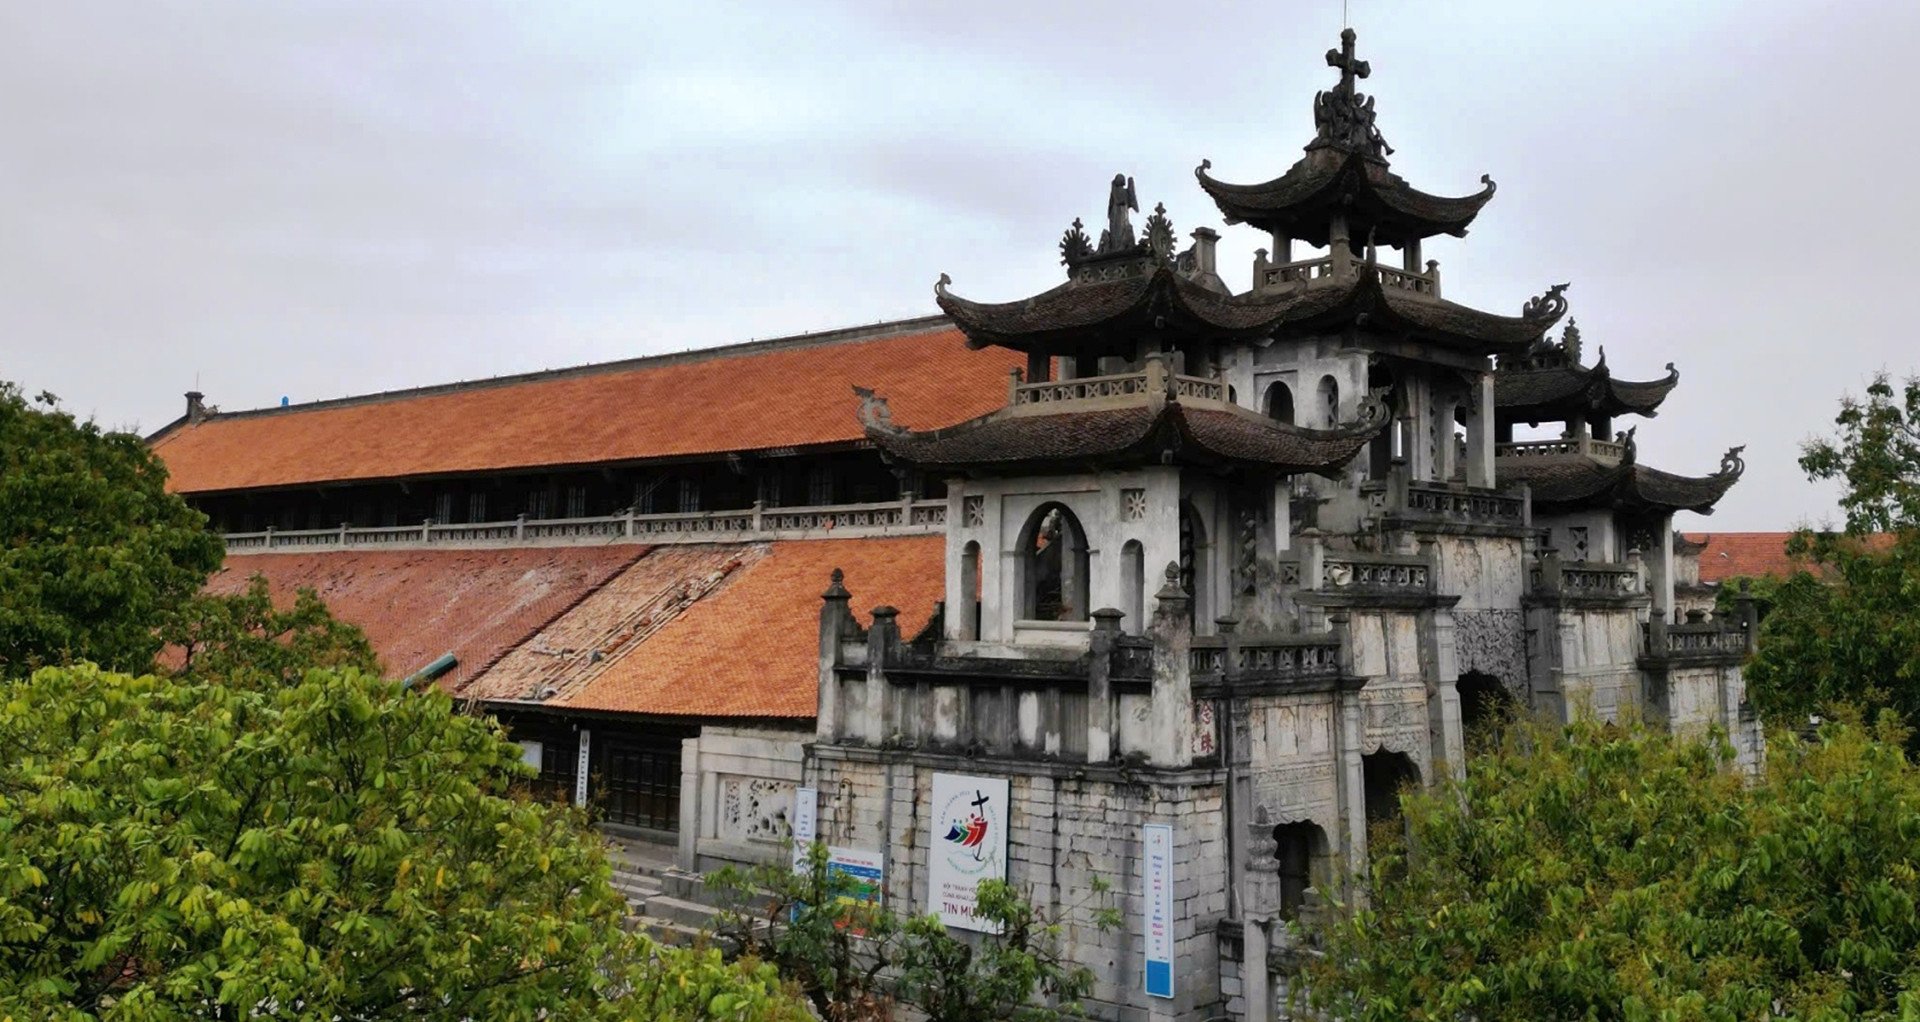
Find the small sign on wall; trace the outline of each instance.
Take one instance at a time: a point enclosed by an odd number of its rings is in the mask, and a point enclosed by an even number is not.
[[[1153,997],[1172,998],[1174,994],[1173,830],[1168,824],[1145,824],[1142,828],[1144,899],[1145,968],[1144,975],[1145,992]]]
[[[793,843],[792,848],[792,866],[797,874],[806,868],[809,847],[817,840],[817,824],[818,790],[812,787],[796,787],[790,824]]]
[[[977,916],[978,887],[984,880],[1006,880],[1007,872],[1008,783],[1006,779],[936,773],[932,776],[928,884],[928,903],[946,926],[983,932],[997,932],[1000,927]]]
[[[575,805],[585,807],[588,802],[588,793],[591,759],[591,730],[582,727],[578,733],[578,752],[575,788]]]

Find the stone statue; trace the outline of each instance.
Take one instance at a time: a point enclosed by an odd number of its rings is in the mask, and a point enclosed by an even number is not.
[[[1116,174],[1111,186],[1108,207],[1108,227],[1101,235],[1099,251],[1103,254],[1132,248],[1136,242],[1129,214],[1139,209],[1133,179],[1123,174]]]

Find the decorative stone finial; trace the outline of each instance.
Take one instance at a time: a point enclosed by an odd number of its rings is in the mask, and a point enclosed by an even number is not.
[[[1725,477],[1737,478],[1744,473],[1744,461],[1741,456],[1745,445],[1733,446],[1723,457],[1718,475]]]
[[[890,410],[887,400],[871,389],[855,385],[851,388],[861,401],[858,413],[859,418],[865,429],[886,432],[894,432],[898,429],[892,424]]]
[[[846,599],[850,595],[844,586],[844,575],[843,570],[837,567],[831,570],[829,587],[823,594],[823,599]]]
[[[1540,322],[1543,328],[1552,324],[1565,315],[1569,306],[1563,292],[1570,286],[1570,282],[1550,286],[1546,293],[1528,300],[1523,306],[1521,318]]]
[[[1327,51],[1327,64],[1341,71],[1341,77],[1334,89],[1317,94],[1313,105],[1317,132],[1315,140],[1306,148],[1310,150],[1329,146],[1345,149],[1384,163],[1387,155],[1393,152],[1377,128],[1374,100],[1357,92],[1355,80],[1370,76],[1370,64],[1355,57],[1356,33],[1349,27],[1341,33],[1341,49]]]
[[[1565,352],[1570,364],[1579,366],[1581,358],[1581,334],[1575,319],[1569,319],[1561,337],[1561,346]]]
[[[952,281],[951,277],[943,271],[939,276],[935,286],[936,297],[945,297],[947,292],[947,288],[951,285]]]
[[[1164,262],[1171,259],[1174,251],[1175,239],[1174,225],[1167,215],[1164,203],[1157,203],[1152,214],[1146,221],[1144,243],[1156,257]]]
[[[1085,231],[1082,220],[1076,217],[1061,239],[1060,246],[1062,264],[1070,267],[1084,261],[1093,254],[1091,240]]]

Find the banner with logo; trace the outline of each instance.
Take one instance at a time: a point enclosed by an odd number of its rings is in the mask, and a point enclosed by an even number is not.
[[[931,780],[928,903],[946,926],[983,932],[997,932],[997,926],[977,916],[977,890],[982,880],[1006,880],[1008,805],[1008,783],[1006,779],[934,773]]]

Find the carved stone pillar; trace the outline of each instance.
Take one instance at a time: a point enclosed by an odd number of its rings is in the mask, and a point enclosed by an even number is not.
[[[898,611],[894,607],[884,605],[873,609],[873,624],[869,631],[866,720],[863,734],[872,745],[879,745],[889,737],[891,726],[891,688],[885,676],[885,664],[893,648],[898,644],[899,638],[896,620]]]
[[[1192,706],[1190,676],[1190,655],[1192,643],[1191,596],[1180,587],[1178,562],[1168,562],[1163,586],[1158,592],[1149,630],[1153,643],[1153,669],[1150,705],[1148,759],[1155,766],[1182,766],[1191,761]]]
[[[1087,721],[1087,762],[1096,764],[1105,763],[1112,758],[1116,723],[1117,702],[1114,697],[1111,679],[1113,653],[1120,631],[1123,613],[1110,607],[1093,612],[1094,626],[1090,639],[1090,655]]]
[[[841,644],[851,625],[849,605],[850,593],[843,586],[843,573],[837,567],[831,574],[829,587],[822,595],[823,604],[821,614],[819,640],[819,671],[816,725],[816,734],[822,741],[836,741],[841,735],[839,684],[836,668],[841,658]]]
[[[1496,451],[1493,377],[1491,373],[1482,373],[1476,382],[1469,408],[1466,428],[1467,450],[1467,484],[1474,487],[1489,488],[1495,485],[1494,459]]]

